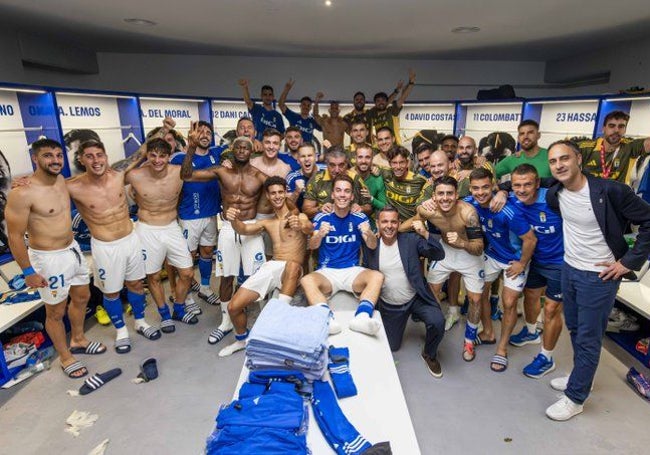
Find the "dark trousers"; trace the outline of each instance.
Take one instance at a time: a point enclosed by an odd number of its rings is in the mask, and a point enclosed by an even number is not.
[[[399,306],[388,304],[379,299],[379,306],[385,331],[387,336],[391,351],[396,351],[400,348],[403,336],[408,319],[411,314],[415,314],[419,319],[423,321],[426,327],[426,331],[424,351],[428,356],[434,359],[436,358],[438,346],[442,340],[444,333],[444,328],[445,320],[441,310],[438,304],[427,303],[416,294],[408,303]]]
[[[602,341],[608,321],[608,317],[613,307],[620,280],[612,280],[604,281],[598,277],[598,273],[579,270],[564,263],[562,273],[562,288],[565,322],[570,333],[574,354],[573,358],[574,364],[565,393],[567,397],[576,403],[583,404],[589,395],[592,384],[599,362],[602,345]]]

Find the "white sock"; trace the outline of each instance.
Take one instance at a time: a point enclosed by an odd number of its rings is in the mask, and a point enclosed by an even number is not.
[[[222,321],[218,328],[225,332],[233,329],[233,325],[230,318],[228,311],[228,307],[229,301],[225,301],[227,302],[222,302],[221,308],[222,316]]]
[[[279,293],[278,295],[278,299],[286,303],[290,303],[292,299],[292,297],[285,294]]]
[[[124,339],[129,338],[129,334],[126,325],[122,327],[118,329],[117,328],[116,340]]]
[[[455,305],[450,305],[449,308],[449,314],[454,314],[452,315],[460,316],[460,307]]]
[[[543,348],[541,350],[541,354],[543,354],[548,360],[552,360],[552,357],[554,350],[547,350]]]
[[[218,354],[220,358],[221,357],[226,357],[231,355],[241,350],[245,349],[246,345],[246,340],[237,340],[220,350]]]
[[[377,333],[381,327],[381,325],[378,320],[370,318],[370,316],[366,313],[359,313],[350,321],[349,326],[351,330],[373,336],[377,334]]]
[[[536,323],[530,324],[527,322],[526,321],[526,326],[529,334],[535,334],[537,330],[536,325]]]
[[[138,330],[140,329],[145,330],[149,328],[150,326],[143,317],[142,319],[135,319],[134,322],[135,329]]]

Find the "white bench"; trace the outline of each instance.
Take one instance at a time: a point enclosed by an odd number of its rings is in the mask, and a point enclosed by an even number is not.
[[[41,299],[9,305],[0,305],[0,334],[7,329],[32,313],[43,305],[42,299]],[[15,261],[0,266],[0,269],[5,277],[9,279],[18,274],[22,273],[21,269]],[[0,279],[0,292],[5,292],[9,290],[8,284],[2,279]]]
[[[616,299],[620,302],[639,313],[646,318],[650,320],[650,272],[648,272],[649,263],[646,264],[637,275],[641,277],[639,281],[625,281],[621,282]]]
[[[354,315],[354,311],[335,311],[336,319],[344,328],[343,333],[329,337],[329,343],[337,347],[348,347],[350,351],[350,370],[359,395],[339,400],[339,405],[351,424],[369,441],[373,444],[389,440],[394,455],[419,455],[420,451],[394,362],[384,330],[380,330],[377,336],[373,337],[350,331],[347,327],[348,322]],[[310,407],[308,444],[314,455],[330,454],[334,453],[322,435]],[[248,378],[248,370],[244,365],[234,397],[237,397],[240,386]],[[380,314],[376,311],[374,317],[381,320]]]

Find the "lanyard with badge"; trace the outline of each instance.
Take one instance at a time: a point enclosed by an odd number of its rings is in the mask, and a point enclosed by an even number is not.
[[[600,153],[600,157],[602,173],[602,178],[608,179],[612,172],[615,163],[615,159],[617,154],[620,147],[615,150],[614,152],[609,166],[606,165],[605,150],[605,145],[604,140],[601,146]]]

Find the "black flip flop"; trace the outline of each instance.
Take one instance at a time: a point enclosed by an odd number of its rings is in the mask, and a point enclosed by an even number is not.
[[[116,377],[122,374],[122,370],[120,368],[116,368],[102,373],[98,373],[86,379],[83,384],[79,390],[79,395],[86,395],[100,388],[106,383],[110,381]]]
[[[141,373],[137,376],[143,379],[147,382],[151,381],[157,378],[159,374],[158,372],[156,359],[152,358],[148,358],[141,363],[140,368]]]

